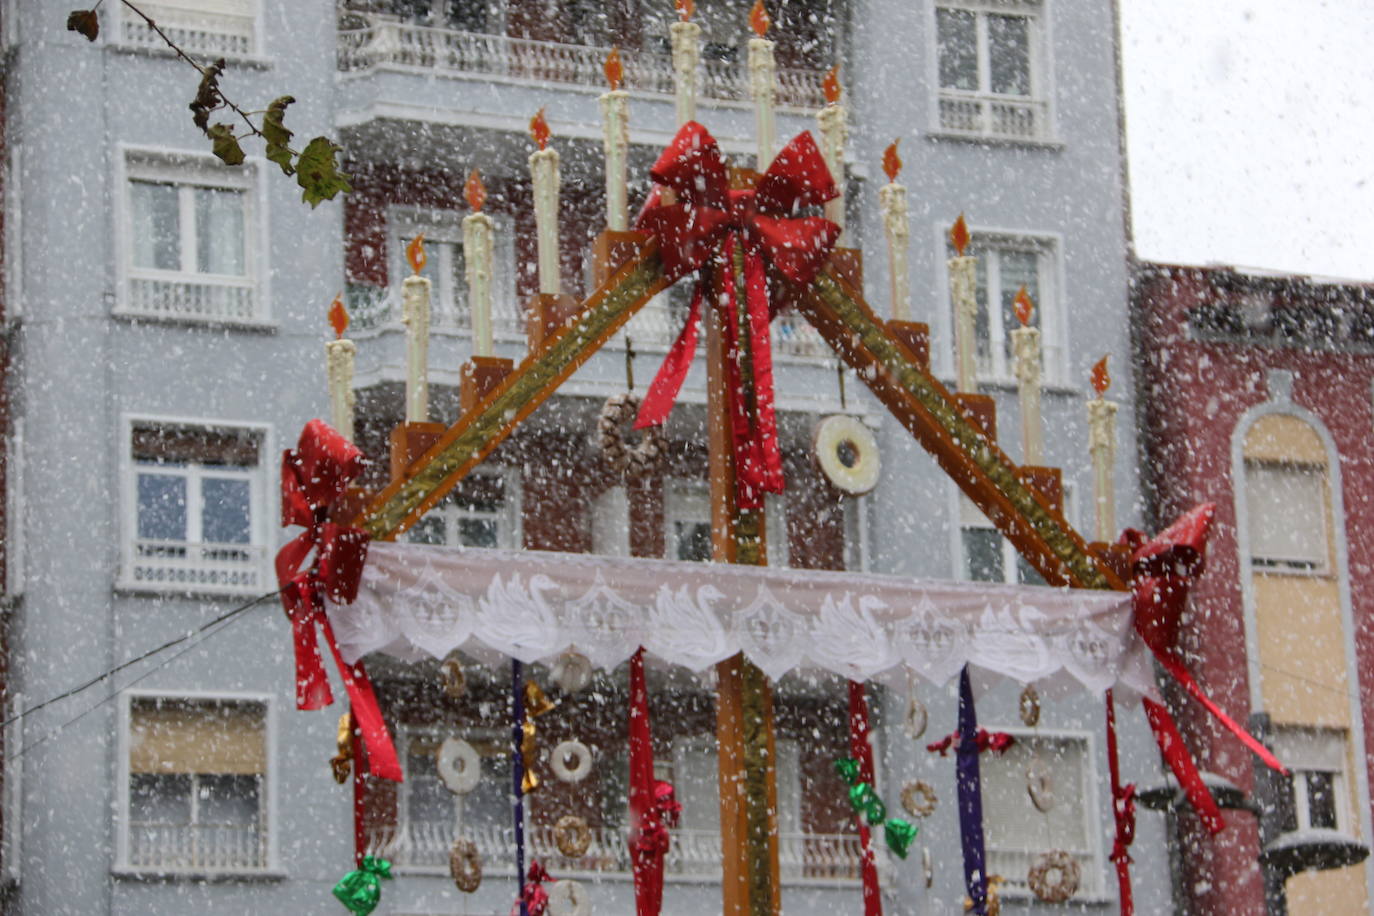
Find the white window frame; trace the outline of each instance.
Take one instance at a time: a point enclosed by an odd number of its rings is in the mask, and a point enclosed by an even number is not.
[[[956,487],[951,485],[952,499],[952,516],[955,520],[953,539],[953,546],[957,575],[961,580],[972,581],[970,563],[964,533],[971,529],[996,531],[995,527],[977,507]],[[1002,584],[1040,584],[1038,583],[1020,583],[1018,568],[1020,556],[1011,541],[998,533],[1002,560]],[[1071,485],[1067,481],[1064,485],[1064,518],[1072,524],[1074,517]]]
[[[521,548],[523,542],[521,477],[518,468],[501,466],[484,466],[473,470],[468,476],[500,478],[503,484],[504,499],[501,508],[495,511],[477,510],[458,505],[452,501],[452,492],[434,508],[425,514],[422,518],[440,518],[444,527],[445,541],[443,545],[432,545],[455,549],[471,549],[457,542],[458,522],[464,519],[491,520],[497,522],[497,549],[513,550]],[[409,531],[416,530],[414,525]]]
[[[150,0],[139,4],[178,45],[195,56],[211,59],[221,58],[250,63],[263,61],[264,15],[262,0],[243,0],[252,9],[246,14],[206,9],[211,6],[225,6],[210,0]],[[143,20],[120,3],[109,6],[113,20],[110,24],[108,41],[114,46],[124,50],[152,52],[169,55],[174,53],[157,34],[147,27]],[[245,35],[242,26],[246,23],[248,31]]]
[[[394,280],[390,287],[399,288],[399,279],[412,274],[405,247],[419,234],[423,232],[428,263],[422,275],[431,279],[431,327],[435,333],[448,332],[471,336],[471,312],[465,290],[461,295],[453,285],[453,250],[463,248],[462,220],[467,211],[394,206],[387,210],[388,276]],[[507,215],[488,213],[494,224],[491,292],[494,339],[524,342],[526,338],[524,311],[516,295],[517,260],[515,244],[516,234],[513,220]],[[388,316],[392,323],[399,323],[401,315],[398,302]]]
[[[1275,725],[1269,745],[1292,772],[1293,801],[1297,832],[1312,829],[1307,773],[1326,773],[1332,776],[1332,791],[1337,832],[1353,835],[1353,815],[1348,768],[1349,748],[1348,736],[1345,730],[1294,725]]]
[[[1082,747],[1082,762],[1081,785],[1074,787],[1065,786],[1057,778],[1054,785],[1055,797],[1061,801],[1069,797],[1081,798],[1084,833],[1086,849],[1066,851],[1090,861],[1081,862],[1080,886],[1073,900],[1081,902],[1094,902],[1106,899],[1107,893],[1104,882],[1105,863],[1102,828],[1099,816],[1098,795],[1099,781],[1095,735],[1085,730],[997,726],[989,725],[989,730],[1006,732],[1014,737],[1019,744],[1037,740],[1080,743]],[[1035,899],[1026,884],[1026,874],[1005,874],[1007,881],[1000,890],[1004,898]],[[1028,853],[1032,859],[1047,848],[1037,847],[1029,849],[1008,848],[1002,851],[1018,854]],[[995,817],[996,812],[984,807],[985,820]],[[988,842],[988,854],[999,851],[995,844]],[[1031,809],[1031,800],[1026,796],[1025,805]]]
[[[115,236],[118,241],[116,315],[181,323],[274,328],[269,309],[269,260],[264,241],[267,237],[265,183],[262,179],[262,160],[252,156],[240,167],[225,166],[213,157],[197,153],[124,147],[116,158]],[[181,190],[181,237],[179,243],[183,265],[195,246],[194,219],[187,215],[192,208],[190,190],[197,187],[242,192],[244,208],[244,276],[210,274],[187,270],[161,270],[134,266],[132,184],[135,180],[174,184]],[[200,288],[208,296],[240,291],[249,298],[247,314],[232,314],[232,308],[200,310],[191,305],[158,308],[136,305],[133,289],[137,282],[184,286],[181,297]],[[175,290],[164,294],[176,299]]]
[[[503,742],[509,742],[509,733],[501,728],[467,727],[457,727],[450,725],[402,725],[396,728],[403,779],[397,796],[396,813],[397,842],[405,843],[410,840],[410,831],[412,803],[408,767],[410,741],[416,739],[433,741],[437,745],[449,737],[495,741],[498,746],[506,747]],[[464,821],[464,795],[450,793],[451,808],[450,821],[455,836],[459,835],[463,828],[473,826]],[[502,752],[509,757],[509,749]]]
[[[17,598],[23,594],[26,582],[26,486],[25,421],[23,417],[16,417],[11,420],[11,428],[6,445],[5,518],[6,524],[5,593],[8,598]]]
[[[776,769],[778,809],[776,813],[776,829],[782,835],[798,835],[803,834],[800,759],[800,746],[797,740],[776,738],[777,765]],[[671,744],[671,757],[669,761],[655,760],[655,777],[682,787],[681,775],[684,771],[684,757],[688,752],[707,753],[713,758],[712,774],[716,772],[719,765],[719,746],[713,734],[674,737]],[[708,818],[718,831],[718,809],[712,807]],[[718,798],[718,792],[711,788],[710,796]],[[678,801],[684,800],[679,788]],[[664,765],[671,764],[671,771]]]
[[[665,535],[664,547],[666,559],[677,561],[679,543],[675,522],[681,522],[711,524],[710,490],[706,481],[680,478],[669,478],[664,484],[663,512]]]
[[[1320,552],[1302,556],[1262,556],[1259,552],[1262,546],[1256,543],[1253,526],[1249,538],[1251,571],[1258,573],[1304,576],[1325,576],[1331,573],[1331,552],[1330,533],[1332,525],[1327,465],[1257,459],[1245,459],[1243,465],[1245,473],[1246,500],[1249,525],[1263,524],[1254,495],[1250,490],[1254,472],[1275,472],[1298,475],[1311,475],[1319,491],[1317,495],[1317,509],[1320,514]]]
[[[4,754],[3,829],[0,833],[0,842],[3,846],[3,881],[10,886],[18,885],[22,874],[23,798],[23,777],[24,723],[22,717],[27,705],[25,695],[14,691],[3,706],[6,718],[11,721],[5,728]]]
[[[193,690],[126,690],[120,694],[117,742],[115,834],[116,844],[114,874],[137,876],[159,875],[194,878],[210,876],[283,877],[278,850],[279,820],[277,814],[277,730],[275,698],[271,694],[252,692]],[[130,864],[129,831],[131,816],[130,800],[132,707],[135,700],[155,700],[159,699],[224,704],[261,704],[264,708],[264,718],[266,767],[260,784],[259,817],[260,830],[266,835],[266,862],[261,868],[185,869],[163,866],[134,866]]]
[[[630,507],[627,488],[622,484],[616,484],[604,490],[591,503],[591,518],[592,552],[602,556],[627,557],[631,556],[630,533]]]
[[[121,419],[121,561],[116,583],[116,589],[129,592],[201,595],[255,595],[261,593],[270,581],[267,462],[274,453],[272,427],[268,424],[208,419],[126,414]],[[132,453],[133,430],[141,426],[193,427],[242,431],[257,437],[259,444],[258,466],[252,469],[231,469],[214,466],[208,470],[209,476],[247,479],[250,483],[250,543],[242,548],[252,556],[243,569],[252,573],[243,584],[204,582],[150,582],[136,576],[138,529],[137,475],[144,464],[135,460]],[[187,504],[188,548],[201,542],[189,540],[202,521],[197,517],[199,491],[196,485],[205,474],[198,463],[187,467],[168,467],[157,472],[174,476],[185,474],[188,480]],[[190,578],[195,578],[197,568],[192,561],[184,565]]]
[[[938,136],[1002,141],[1056,146],[1053,108],[1052,51],[1050,0],[937,0],[930,7],[928,80],[935,96],[931,111],[931,134]],[[991,88],[990,45],[987,24],[988,15],[1019,16],[1028,20],[1030,93],[1024,96],[994,93]],[[962,90],[940,86],[940,61],[939,12],[942,8],[975,14],[979,88],[975,90]],[[1029,110],[1034,126],[1030,133],[994,130],[993,108],[997,104]],[[964,129],[946,126],[942,120],[941,101],[978,106],[982,129]]]

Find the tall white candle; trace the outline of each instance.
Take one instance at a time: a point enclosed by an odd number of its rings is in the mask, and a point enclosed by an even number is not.
[[[338,432],[351,442],[355,439],[354,424],[355,398],[353,387],[355,360],[357,349],[354,342],[342,336],[348,325],[348,316],[340,298],[336,297],[331,306],[329,317],[338,338],[326,342],[326,369],[331,408],[331,423]]]
[[[1023,327],[1011,331],[1022,423],[1023,464],[1037,466],[1043,465],[1043,426],[1041,418],[1041,350],[1039,328]]]
[[[406,421],[416,423],[428,422],[428,377],[427,368],[431,310],[431,281],[419,275],[426,262],[423,246],[423,235],[419,235],[408,247],[407,252],[414,273],[403,280],[402,319],[407,329]]]
[[[466,195],[473,212],[463,219],[465,270],[472,321],[473,353],[477,356],[493,356],[492,304],[492,279],[494,223],[481,209],[485,199],[485,192],[478,171],[474,169],[467,182]]]
[[[618,49],[612,49],[605,64],[605,73],[612,89],[599,97],[603,117],[607,207],[607,228],[614,231],[625,231],[628,227],[627,182],[627,164],[629,141],[628,112],[628,92],[619,89],[623,71]]]
[[[542,109],[531,122],[531,132],[540,148],[529,156],[529,166],[532,174],[538,262],[539,290],[542,294],[557,295],[561,294],[561,283],[559,259],[559,233],[558,218],[560,185],[559,156],[556,150],[546,146],[549,133]]]
[[[1094,492],[1096,535],[1098,541],[1109,542],[1115,540],[1117,533],[1115,518],[1114,467],[1116,436],[1116,416],[1119,405],[1115,402],[1106,400],[1104,396],[1110,381],[1106,368],[1107,357],[1093,367],[1092,382],[1099,396],[1087,402],[1089,430],[1089,446],[1094,475]]]
[[[897,320],[910,321],[910,282],[908,256],[910,227],[906,191],[905,187],[895,181],[901,169],[901,161],[897,154],[897,143],[895,142],[885,150],[883,166],[890,182],[879,190],[880,207],[889,254],[891,301],[892,317]]]
[[[701,32],[700,26],[690,20],[694,5],[691,0],[676,0],[682,19],[670,25],[670,34],[675,85],[676,115],[678,127],[696,119],[697,71],[699,64],[699,44]]]
[[[756,0],[750,15],[750,22],[757,36],[748,41],[748,65],[751,94],[755,103],[757,146],[757,158],[756,167],[759,172],[765,171],[771,163],[774,155],[776,130],[775,125],[776,67],[774,55],[774,42],[763,37],[771,23],[761,0]]]
[[[976,288],[976,259],[962,254],[969,240],[967,227],[961,214],[950,234],[957,254],[948,261],[948,276],[953,307],[956,351],[956,387],[958,391],[971,393],[976,392],[976,323],[977,311]]]
[[[840,246],[847,243],[845,222],[844,197],[846,180],[844,164],[844,149],[847,139],[846,109],[839,103],[840,94],[837,68],[832,68],[822,83],[828,103],[817,115],[822,155],[835,182],[839,195],[825,204],[825,216],[841,228]]]

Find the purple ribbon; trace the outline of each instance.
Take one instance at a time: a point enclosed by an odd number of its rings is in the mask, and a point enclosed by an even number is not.
[[[522,746],[525,711],[524,707],[522,663],[517,659],[512,659],[512,759],[514,832],[516,852],[516,883],[519,900],[519,916],[529,916],[528,900],[522,890],[525,873],[524,863],[525,853],[524,813],[522,785],[524,774]]]
[[[987,882],[985,844],[983,826],[977,719],[972,694],[968,669],[965,665],[960,675],[958,718],[959,741],[956,752],[957,772],[957,799],[966,889],[973,904],[971,912],[980,916],[987,916]]]

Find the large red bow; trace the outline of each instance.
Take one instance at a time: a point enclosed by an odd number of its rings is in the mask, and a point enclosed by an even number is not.
[[[1179,684],[1268,766],[1287,776],[1287,768],[1265,747],[1209,698],[1187,669],[1176,650],[1176,638],[1192,582],[1204,569],[1206,545],[1215,511],[1214,503],[1195,507],[1154,538],[1147,541],[1142,533],[1127,529],[1121,541],[1132,548],[1132,583],[1136,629],[1157,659]],[[1216,833],[1224,826],[1218,807],[1206,787],[1166,708],[1147,698],[1143,702],[1156,739],[1190,802],[1208,829]]]
[[[655,183],[672,191],[676,203],[645,207],[637,226],[656,237],[665,274],[671,282],[713,263],[716,268],[716,300],[723,310],[729,352],[728,377],[738,505],[744,509],[760,509],[764,492],[782,492],[783,480],[774,409],[769,323],[773,316],[767,291],[766,262],[793,283],[807,286],[823,266],[840,235],[840,227],[822,217],[797,215],[802,208],[819,206],[839,193],[810,132],[802,132],[779,153],[753,190],[729,190],[727,165],[714,138],[701,124],[685,123],[651,171]],[[695,356],[702,299],[707,285],[703,279],[696,286],[686,322],[649,389],[635,424],[640,428],[664,423]],[[752,369],[752,404],[745,393],[744,368]],[[743,314],[737,284],[743,280]]]
[[[519,916],[521,903],[525,905],[528,916],[546,916],[549,900],[549,895],[542,885],[546,881],[551,883],[556,882],[538,860],[532,862],[527,872],[527,879],[521,891],[520,897],[512,910],[512,916]]]
[[[282,526],[300,525],[307,529],[278,551],[275,563],[281,599],[292,624],[296,667],[296,701],[301,710],[317,709],[332,704],[333,698],[324,669],[316,631],[317,625],[336,662],[367,752],[370,770],[379,777],[399,781],[402,777],[397,755],[385,725],[373,689],[361,661],[349,666],[342,658],[325,611],[324,598],[347,604],[355,599],[367,551],[367,533],[328,521],[329,507],[362,470],[362,454],[353,444],[318,418],[306,424],[296,449],[282,453]],[[307,566],[306,561],[313,549],[316,558]]]

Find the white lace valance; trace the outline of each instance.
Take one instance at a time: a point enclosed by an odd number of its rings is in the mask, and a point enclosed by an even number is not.
[[[1023,682],[1070,679],[1095,692],[1117,684],[1145,693],[1153,686],[1147,652],[1132,627],[1130,599],[1126,593],[931,581],[845,572],[805,571],[542,552],[437,548],[378,542],[371,547],[357,602],[328,609],[342,653],[348,661],[377,650],[404,659],[442,657],[455,648],[493,661],[500,655],[534,663],[574,646],[600,668],[615,667],[641,646],[664,661],[699,671],[741,651],[773,679],[793,670],[812,666],[858,681],[901,672],[903,668],[941,684],[967,663]]]

